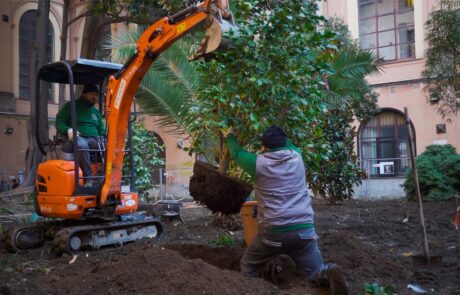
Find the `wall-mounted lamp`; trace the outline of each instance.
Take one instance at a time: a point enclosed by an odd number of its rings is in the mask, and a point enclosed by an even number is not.
[[[7,134],[12,134],[14,132],[14,128],[10,127],[6,127],[4,130],[4,133]]]
[[[446,124],[436,124],[436,132],[437,134],[441,134],[446,133]]]

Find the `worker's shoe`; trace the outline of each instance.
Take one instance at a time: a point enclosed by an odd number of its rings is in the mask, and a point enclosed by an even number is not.
[[[349,294],[346,282],[341,270],[341,269],[338,265],[334,264],[329,264],[327,268],[327,279],[329,283],[330,290],[330,294],[333,295],[347,295]]]

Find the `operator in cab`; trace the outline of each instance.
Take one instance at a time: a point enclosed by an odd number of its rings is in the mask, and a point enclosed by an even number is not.
[[[77,140],[77,145],[80,152],[77,153],[80,166],[83,172],[83,176],[86,177],[92,176],[91,164],[89,151],[84,150],[87,149],[97,149],[100,145],[101,141],[100,137],[105,135],[105,130],[104,125],[100,111],[95,106],[99,93],[98,87],[96,85],[86,84],[83,89],[81,97],[76,100],[77,137],[75,140],[71,123],[71,107],[70,102],[67,102],[58,113],[56,117],[56,127],[59,133],[66,136],[70,141]],[[85,179],[85,186],[92,186],[96,184],[96,181],[89,179]],[[66,152],[72,152],[72,145],[65,145],[63,149]]]

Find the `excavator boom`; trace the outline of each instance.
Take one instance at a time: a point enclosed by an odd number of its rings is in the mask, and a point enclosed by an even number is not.
[[[112,206],[119,201],[123,159],[124,155],[123,150],[129,115],[133,98],[142,80],[159,54],[164,51],[172,44],[200,24],[206,21],[213,32],[202,43],[201,48],[212,47],[212,50],[204,49],[193,57],[196,58],[200,55],[206,54],[219,47],[215,45],[221,41],[221,31],[215,32],[218,20],[211,16],[211,12],[216,10],[211,0],[207,0],[199,4],[190,7],[170,17],[166,17],[158,21],[143,32],[137,43],[136,51],[117,74],[110,77],[106,99],[107,103],[106,111],[108,123],[106,174],[105,180],[100,195],[100,206]],[[221,15],[231,15],[228,9],[228,1],[218,0],[217,12]],[[218,42],[213,40],[218,37]],[[221,13],[220,7],[224,8]]]

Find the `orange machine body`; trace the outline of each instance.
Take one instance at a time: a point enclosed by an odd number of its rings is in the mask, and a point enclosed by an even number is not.
[[[37,173],[36,187],[37,191],[37,203],[40,213],[43,217],[47,217],[71,219],[76,219],[83,218],[87,209],[93,208],[97,207],[97,195],[74,195],[75,191],[75,170],[73,161],[57,160],[49,160],[39,165]],[[116,208],[115,214],[126,214],[135,212],[138,205],[138,197],[137,193],[120,193],[120,203]],[[79,175],[82,176],[82,172],[79,168]],[[80,180],[80,185],[83,185],[83,180]]]

